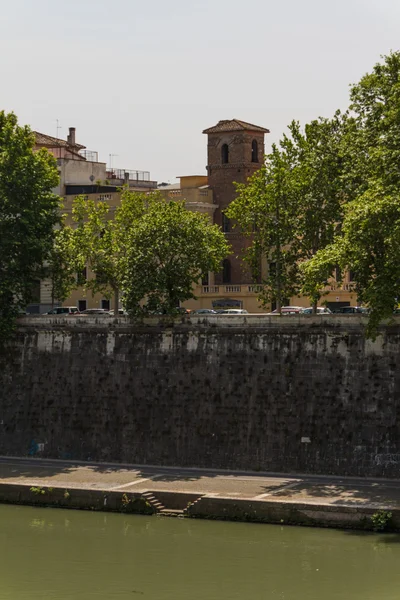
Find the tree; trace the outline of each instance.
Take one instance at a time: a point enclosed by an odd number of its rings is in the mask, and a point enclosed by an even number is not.
[[[351,116],[348,121],[344,138],[347,154],[342,179],[344,189],[351,199],[346,207],[342,227],[331,244],[324,250],[319,252],[304,268],[306,284],[311,287],[322,281],[330,267],[337,263],[343,269],[351,269],[355,273],[356,285],[359,301],[366,302],[371,310],[368,329],[369,335],[375,335],[377,326],[380,320],[391,315],[396,298],[400,296],[400,234],[400,172],[399,168],[400,152],[400,130],[399,126],[400,104],[400,52],[385,56],[382,63],[375,65],[373,72],[364,76],[351,90]]]
[[[294,121],[289,125],[289,135],[284,135],[278,146],[274,146],[272,152],[266,159],[266,165],[249,180],[248,184],[237,185],[239,196],[229,207],[227,214],[238,222],[244,232],[252,238],[252,244],[246,257],[252,266],[254,275],[260,267],[261,257],[266,255],[273,267],[262,282],[261,300],[266,304],[275,299],[279,311],[283,300],[303,291],[309,296],[315,307],[323,292],[321,287],[304,287],[299,266],[301,262],[309,259],[319,250],[332,242],[336,228],[342,219],[342,207],[344,199],[340,182],[342,166],[341,145],[343,117],[338,112],[332,120],[320,118],[306,125],[303,133],[298,122]]]
[[[210,224],[206,215],[186,210],[184,202],[165,202],[159,194],[153,194],[148,198],[146,210],[127,235],[129,249],[124,258],[125,268],[125,276],[123,286],[125,294],[125,304],[128,312],[135,315],[151,312],[174,313],[182,302],[194,297],[193,288],[205,272],[218,270],[223,259],[229,254],[230,248],[218,226]]]
[[[54,228],[59,220],[59,198],[51,191],[58,185],[58,176],[55,159],[45,150],[33,152],[35,139],[29,128],[18,125],[17,117],[12,113],[6,114],[3,110],[0,114],[0,338],[4,338],[12,330],[17,313],[31,300],[32,282],[42,276],[44,263],[50,256],[54,238]]]
[[[74,270],[79,273],[86,265],[95,276],[84,282],[84,286],[94,294],[100,291],[106,298],[114,295],[114,314],[118,316],[119,302],[119,296],[123,280],[124,266],[123,259],[127,251],[129,240],[129,232],[135,226],[135,222],[143,213],[145,209],[146,196],[142,194],[131,194],[125,191],[122,195],[121,204],[118,208],[114,218],[107,203],[88,200],[81,196],[74,199],[72,214],[75,227],[70,229],[68,240],[71,244],[73,257],[72,262]]]
[[[75,246],[73,238],[73,230],[69,227],[65,225],[65,214],[59,227],[54,232],[54,236],[53,245],[50,252],[49,257],[45,264],[44,277],[50,280],[51,290],[52,308],[54,305],[55,300],[62,301],[66,300],[72,291],[80,284],[79,275],[85,266],[80,255],[76,256]]]
[[[343,187],[341,178],[343,170],[343,137],[347,116],[337,112],[333,119],[319,118],[306,125],[303,134],[297,122],[292,122],[289,127],[291,138],[284,137],[283,146],[289,148],[292,159],[291,176],[293,180],[292,186],[297,190],[297,215],[294,245],[297,249],[299,263],[309,260],[320,250],[332,243],[336,232],[340,227],[343,217],[343,208],[348,198]],[[302,280],[301,292],[309,297],[316,313],[317,304],[324,292],[323,286],[309,287]]]
[[[266,163],[249,179],[247,184],[236,184],[238,195],[225,212],[229,218],[235,220],[243,233],[251,238],[252,242],[245,257],[251,267],[254,279],[259,279],[262,258],[267,256],[270,266],[268,273],[262,281],[262,286],[259,298],[264,305],[276,300],[277,309],[280,313],[284,299],[292,296],[297,292],[299,284],[297,264],[297,249],[293,243],[295,239],[298,197],[293,184],[291,156],[286,149],[273,145],[272,152],[266,159]]]
[[[205,271],[218,269],[221,261],[230,251],[221,230],[216,226],[210,225],[206,216],[188,211],[182,202],[166,202],[159,193],[145,194],[134,193],[124,190],[121,197],[121,203],[113,216],[107,203],[90,201],[80,197],[75,199],[72,212],[74,224],[70,229],[75,269],[86,264],[95,275],[85,285],[94,293],[100,291],[107,297],[114,293],[115,303],[115,314],[118,314],[119,293],[124,293],[124,306],[133,315],[140,315],[150,311],[173,313],[181,302],[193,297],[193,287]]]

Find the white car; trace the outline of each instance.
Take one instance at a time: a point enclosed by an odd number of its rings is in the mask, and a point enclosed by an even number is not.
[[[286,315],[301,314],[303,310],[303,307],[297,306],[282,306],[281,311],[282,315]],[[274,315],[279,315],[279,313],[277,309],[269,313],[265,313],[269,316]]]
[[[333,314],[331,310],[329,308],[325,307],[317,307],[317,314]],[[303,314],[313,314],[313,307],[307,307],[309,308],[305,308],[300,312]]]
[[[78,308],[73,306],[68,306],[70,307],[57,307],[43,314],[50,315],[79,315],[80,313],[79,309]]]
[[[248,311],[244,309],[224,309],[219,311],[218,310],[218,314],[223,314],[223,315],[227,314],[234,315],[239,315],[248,314]]]

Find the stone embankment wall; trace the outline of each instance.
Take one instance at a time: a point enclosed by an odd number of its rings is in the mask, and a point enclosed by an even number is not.
[[[359,316],[312,317],[271,317],[250,315],[183,319],[173,324],[154,320],[139,326],[130,324],[127,319],[34,317],[21,319],[17,336],[0,356],[0,455],[10,455],[235,469],[365,476],[400,477],[400,322],[385,326],[375,342],[365,339],[363,332],[365,321]]]

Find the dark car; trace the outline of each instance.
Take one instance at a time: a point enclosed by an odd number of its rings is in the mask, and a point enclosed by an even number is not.
[[[341,314],[367,314],[369,313],[369,309],[365,307],[355,306],[344,306],[346,307],[341,307],[339,311],[337,311]]]
[[[97,308],[91,308],[81,311],[82,316],[83,315],[88,316],[99,316],[97,315],[109,316],[109,311],[105,309]]]

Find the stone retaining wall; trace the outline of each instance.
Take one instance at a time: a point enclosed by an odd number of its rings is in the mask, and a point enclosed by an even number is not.
[[[0,454],[147,464],[384,477],[400,477],[400,329],[398,320],[383,329],[375,343],[364,338],[365,319],[357,316],[303,317],[227,316],[210,318],[182,318],[175,322],[150,320],[140,326],[130,324],[128,319],[36,317],[20,319],[18,335],[0,356]]]

